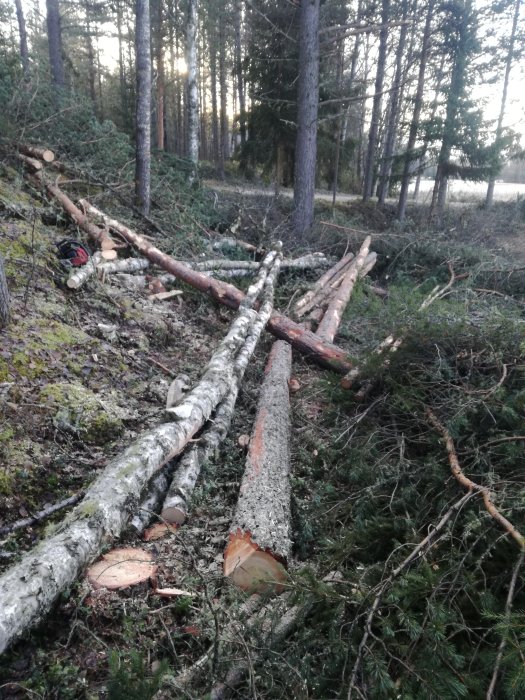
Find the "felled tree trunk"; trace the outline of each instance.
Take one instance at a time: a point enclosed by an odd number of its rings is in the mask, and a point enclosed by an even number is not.
[[[217,260],[207,260],[200,262],[187,262],[186,264],[193,269],[201,271],[238,270],[245,270],[256,271],[260,268],[260,263],[251,261],[240,261],[219,259]],[[329,263],[325,255],[321,253],[313,253],[294,259],[283,259],[281,266],[281,270],[292,269],[314,269],[327,266]]]
[[[96,252],[88,261],[87,263],[80,267],[74,268],[67,280],[66,284],[69,289],[79,289],[90,277],[96,273],[98,265],[103,259],[100,252]]]
[[[10,303],[9,292],[5,272],[3,259],[0,255],[0,329],[8,325],[10,314]]]
[[[179,454],[210,417],[216,407],[230,391],[235,361],[246,346],[246,338],[258,331],[257,340],[262,330],[259,313],[246,302],[241,308],[227,335],[220,344],[200,381],[184,398],[178,407],[177,420],[162,424],[141,434],[124,453],[114,458],[88,489],[83,500],[54,531],[51,535],[0,577],[2,604],[0,608],[0,653],[27,629],[39,622],[49,610],[59,594],[73,583],[81,572],[99,553],[104,544],[121,533],[143,490],[154,474],[165,464]]]
[[[20,152],[24,154],[33,158],[42,160],[46,163],[52,163],[55,159],[55,155],[53,151],[49,149],[44,149],[36,147],[31,145],[18,143],[16,146]]]
[[[97,265],[97,272],[104,274],[107,274],[121,272],[128,272],[139,271],[148,268],[150,265],[149,261],[143,258],[127,258],[122,260],[107,262],[102,262]]]
[[[295,304],[293,310],[296,316],[300,317],[305,314],[308,310],[307,306],[322,289],[326,288],[342,270],[345,270],[348,265],[354,258],[354,254],[350,252],[342,258],[336,264],[323,274],[310,290],[303,295]]]
[[[331,301],[321,321],[317,330],[317,335],[322,339],[332,342],[339,326],[344,310],[348,302],[360,272],[364,265],[367,257],[371,241],[371,237],[367,236],[355,260],[351,265],[340,286],[338,291]]]
[[[273,345],[267,365],[248,453],[245,472],[224,558],[224,573],[243,589],[261,591],[285,579],[285,567],[291,550],[290,523],[291,519],[289,474],[290,464],[290,411],[288,381],[290,377],[292,354],[290,344],[278,341]]]
[[[253,352],[257,338],[271,314],[273,293],[275,282],[279,269],[276,264],[267,277],[263,291],[263,302],[259,311],[259,318],[255,323],[254,329],[248,337],[244,346],[239,353],[234,364],[234,373],[229,393],[219,405],[215,414],[211,425],[202,435],[199,442],[188,450],[181,459],[178,469],[172,482],[162,510],[161,517],[165,521],[179,525],[184,523],[187,516],[189,498],[196,484],[202,465],[214,455],[227,434],[231,423],[238,393],[249,359]]]
[[[243,293],[233,285],[213,279],[198,271],[192,270],[182,263],[165,254],[143,238],[117,221],[108,217],[85,200],[80,200],[79,204],[90,215],[102,218],[107,227],[114,229],[126,240],[132,244],[147,258],[189,285],[206,293],[218,302],[232,308],[238,308],[244,297]],[[340,373],[344,374],[350,370],[352,365],[346,352],[336,346],[322,340],[284,315],[274,312],[267,325],[267,329],[279,338],[286,340],[301,352],[320,364]]]

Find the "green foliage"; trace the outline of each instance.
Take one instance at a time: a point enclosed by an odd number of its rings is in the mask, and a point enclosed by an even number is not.
[[[162,661],[157,667],[154,672],[150,674],[145,660],[137,650],[131,650],[130,652],[122,655],[116,651],[112,651],[109,656],[109,668],[110,674],[107,686],[107,694],[108,700],[150,700],[159,689],[162,677],[166,673],[168,666],[167,661]]]

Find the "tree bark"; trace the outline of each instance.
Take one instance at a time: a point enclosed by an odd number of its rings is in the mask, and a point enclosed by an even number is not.
[[[98,554],[108,540],[118,537],[127,524],[129,516],[150,479],[162,466],[179,454],[210,417],[216,407],[229,393],[234,373],[235,361],[245,349],[247,336],[252,332],[259,315],[249,304],[255,300],[250,296],[232,324],[228,333],[214,353],[200,381],[178,406],[178,420],[163,424],[141,434],[125,452],[113,459],[88,489],[83,500],[53,532],[18,563],[1,576],[2,604],[0,608],[0,653],[30,627],[36,624],[45,616],[60,593],[73,584],[82,571]],[[260,324],[259,336],[264,325]]]
[[[379,35],[379,45],[372,112],[370,126],[365,166],[365,170],[363,190],[363,201],[368,201],[372,195],[373,189],[375,162],[377,142],[381,115],[382,95],[385,73],[387,50],[388,28],[388,21],[390,9],[390,0],[382,0],[381,21],[382,28]]]
[[[156,7],[155,48],[157,73],[156,84],[156,142],[158,150],[165,150],[165,133],[164,126],[165,116],[164,112],[165,92],[164,58],[163,41],[163,14],[162,3],[158,2]]]
[[[290,410],[288,382],[290,377],[292,354],[290,344],[278,340],[273,345],[267,365],[251,439],[237,506],[224,556],[224,574],[232,579],[234,583],[245,590],[261,592],[284,581],[286,564],[291,552],[291,516],[289,475],[290,467]]]
[[[150,207],[150,179],[151,157],[151,117],[150,113],[151,95],[151,65],[149,0],[136,0],[136,29],[135,33],[136,49],[136,71],[137,77],[136,114],[136,150],[135,173],[135,203],[142,214],[148,215]]]
[[[141,257],[136,258],[130,258],[109,262],[102,262],[97,265],[97,271],[103,275],[113,273],[139,271],[147,268],[151,265],[148,260]]]
[[[220,141],[219,164],[219,175],[223,180],[225,176],[225,164],[229,157],[229,135],[227,109],[227,90],[226,57],[226,50],[225,7],[222,6],[219,19],[219,73],[220,95]]]
[[[514,57],[514,47],[516,39],[517,29],[521,4],[521,0],[514,0],[514,9],[512,25],[509,41],[509,45],[505,63],[505,69],[502,94],[500,109],[495,136],[495,144],[498,145],[501,138],[503,127],[503,121],[505,114],[510,74]],[[494,176],[489,179],[485,203],[487,208],[492,207],[493,203],[494,192],[496,177]]]
[[[259,319],[254,323],[254,328],[247,338],[245,346],[236,359],[234,367],[234,373],[231,388],[225,399],[219,404],[211,425],[202,435],[198,444],[194,445],[183,456],[176,474],[173,480],[161,514],[162,519],[171,523],[183,524],[187,518],[189,496],[195,487],[202,465],[216,454],[219,446],[226,436],[230,426],[240,385],[257,339],[262,329],[270,316],[275,283],[279,269],[279,264],[275,264],[267,277],[263,291],[264,300],[259,312]]]
[[[33,146],[26,144],[17,143],[16,148],[22,153],[30,157],[41,160],[48,164],[53,162],[55,159],[55,155],[53,151],[48,149],[44,149]]]
[[[78,268],[74,268],[67,280],[66,284],[69,289],[78,289],[92,276],[96,273],[98,265],[102,262],[103,259],[101,253],[97,252],[90,258],[86,264]]]
[[[342,258],[337,263],[321,276],[311,289],[298,300],[294,306],[293,310],[295,315],[299,317],[303,315],[309,310],[308,306],[317,294],[329,284],[330,284],[337,275],[343,270],[345,270],[348,265],[354,258],[354,254],[350,252]]]
[[[363,243],[358,254],[352,263],[341,284],[337,293],[331,301],[320,323],[316,333],[317,337],[332,343],[341,321],[343,312],[349,300],[360,271],[364,265],[368,254],[372,237],[368,236]]]
[[[214,279],[200,272],[192,270],[182,263],[163,253],[137,234],[115,220],[108,217],[85,200],[80,200],[79,204],[91,215],[102,219],[108,228],[112,228],[133,245],[147,258],[189,285],[202,291],[220,303],[231,308],[238,308],[245,295],[234,286]],[[266,328],[274,335],[289,342],[298,350],[318,363],[339,373],[345,374],[351,369],[352,365],[346,352],[334,345],[323,341],[282,314],[274,311]],[[91,224],[99,233],[99,229]]]
[[[300,33],[297,111],[297,135],[295,157],[294,200],[293,227],[296,235],[300,237],[310,230],[313,224],[317,147],[317,120],[319,96],[319,0],[302,0],[300,8]]]
[[[4,266],[4,262],[2,257],[0,254],[0,329],[1,329],[8,325],[10,314],[10,303],[9,292],[6,277]]]
[[[244,80],[242,68],[242,0],[235,0],[235,71],[237,82],[237,86],[239,109],[240,146],[243,148],[246,142],[246,110],[245,97]]]
[[[47,14],[47,21],[48,43],[50,65],[53,84],[57,90],[62,90],[65,86],[65,78],[62,51],[61,21],[59,7],[59,0],[46,0]]]
[[[24,79],[27,83],[30,78],[29,50],[28,50],[26,25],[21,0],[15,0],[17,19],[19,29],[20,43],[20,54]]]
[[[192,165],[192,171],[190,175],[190,181],[192,182],[197,179],[197,172],[199,149],[199,108],[197,78],[197,30],[198,0],[188,0],[188,13],[186,39],[187,83],[188,105],[187,109],[188,125],[188,141],[187,150],[189,159]]]

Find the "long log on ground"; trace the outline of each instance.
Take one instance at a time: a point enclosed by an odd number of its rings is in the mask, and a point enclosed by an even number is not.
[[[252,261],[240,261],[222,259],[208,260],[184,263],[193,269],[202,271],[245,270],[256,271],[260,268],[260,263]],[[327,266],[330,261],[321,253],[313,253],[294,259],[283,259],[281,266],[281,270],[296,269],[314,269]]]
[[[170,485],[176,465],[174,460],[167,464],[153,476],[146,488],[145,492],[135,514],[129,524],[129,528],[136,534],[140,535],[160,510],[164,500],[165,495]]]
[[[290,445],[289,390],[288,385],[291,369],[291,346],[287,343],[278,340],[273,346],[268,361],[249,447],[245,471],[224,557],[224,574],[242,589],[261,591],[286,579],[285,567],[291,550],[290,523],[291,519],[289,474],[290,464]]]
[[[211,426],[207,428],[196,445],[187,450],[181,459],[176,473],[173,479],[161,513],[161,519],[174,524],[183,524],[187,518],[189,497],[194,489],[203,464],[215,455],[220,445],[227,435],[231,422],[241,382],[261,330],[257,326],[247,338],[245,346],[239,353],[234,364],[234,373],[229,393],[217,408]],[[263,302],[259,311],[259,320],[255,323],[265,325],[271,313],[273,292],[276,277],[280,268],[276,264],[268,275],[263,293]]]
[[[305,293],[295,304],[293,308],[294,314],[299,317],[305,314],[308,310],[308,305],[321,290],[330,284],[338,275],[341,271],[346,269],[348,265],[354,258],[354,254],[351,252],[347,254],[332,267],[324,273],[308,292]]]
[[[319,338],[332,342],[334,338],[341,321],[342,315],[347,304],[359,275],[360,271],[363,267],[368,254],[372,237],[368,236],[363,243],[357,256],[352,263],[337,292],[329,304],[327,309],[318,327],[316,334]]]
[[[228,333],[214,353],[200,381],[180,402],[177,420],[162,424],[139,435],[126,451],[113,459],[88,489],[82,502],[54,529],[53,533],[0,577],[2,604],[0,608],[0,653],[30,627],[38,623],[49,610],[61,592],[73,584],[81,572],[100,552],[105,543],[120,535],[146,486],[152,477],[161,467],[180,453],[211,416],[215,408],[229,392],[234,372],[234,360],[245,350],[248,337],[256,331],[256,323],[261,316],[247,302],[242,306]]]
[[[233,285],[211,278],[202,273],[188,268],[187,266],[162,252],[142,237],[115,220],[108,217],[85,200],[81,200],[79,204],[89,214],[103,220],[107,227],[113,229],[134,246],[148,259],[193,287],[207,294],[220,303],[232,308],[238,308],[244,297],[243,293]],[[289,342],[295,348],[316,362],[341,374],[347,373],[353,367],[349,357],[344,350],[321,339],[280,313],[274,311],[267,325],[267,329],[274,335]]]

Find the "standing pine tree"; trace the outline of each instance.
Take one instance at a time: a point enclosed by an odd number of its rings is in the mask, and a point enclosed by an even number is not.
[[[136,0],[136,62],[137,84],[136,109],[136,145],[135,194],[136,204],[142,213],[148,215],[150,206],[150,175],[151,153],[151,119],[150,115],[151,93],[151,68],[149,0]]]
[[[65,84],[65,77],[62,50],[61,20],[59,8],[59,0],[46,0],[47,12],[47,20],[48,42],[49,56],[53,85],[59,90],[64,88]]]

